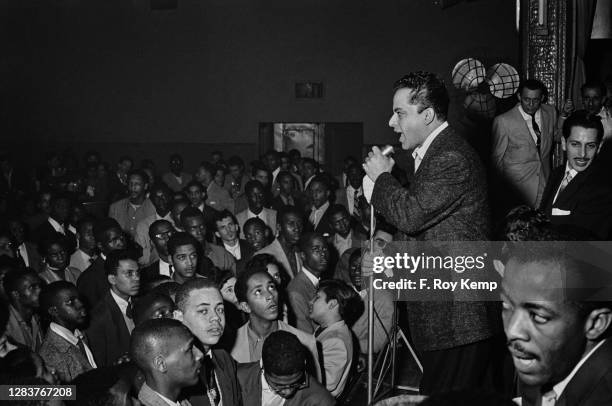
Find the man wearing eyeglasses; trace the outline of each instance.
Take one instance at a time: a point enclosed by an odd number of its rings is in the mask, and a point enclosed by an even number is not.
[[[174,226],[170,211],[171,195],[170,189],[165,184],[161,183],[152,186],[150,191],[149,198],[155,208],[155,213],[145,218],[138,223],[136,227],[135,242],[139,244],[143,250],[142,255],[139,259],[140,264],[146,266],[151,264],[159,258],[159,254],[156,250],[154,244],[152,246],[152,240],[149,233],[151,225],[158,220],[165,220],[169,222]]]
[[[297,337],[289,332],[280,330],[270,334],[264,341],[261,361],[238,365],[238,378],[242,392],[243,406],[272,406],[313,405],[321,406],[334,405],[335,401],[329,392],[314,378],[306,372],[306,351]]]
[[[172,277],[173,270],[168,258],[168,250],[167,245],[168,241],[175,233],[175,229],[169,221],[165,220],[158,220],[153,222],[149,228],[149,237],[150,241],[160,258],[153,262],[147,267],[142,269],[141,279],[143,284],[160,275]]]

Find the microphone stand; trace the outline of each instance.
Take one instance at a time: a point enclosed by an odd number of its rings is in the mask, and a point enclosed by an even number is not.
[[[373,390],[373,332],[374,312],[373,287],[374,275],[372,271],[368,279],[369,292],[368,295],[368,305],[367,309],[368,313],[368,338],[367,355],[368,353],[367,362],[368,367],[367,376],[367,404],[368,406],[372,404]],[[372,253],[374,249],[374,208],[372,204],[370,204],[370,252]]]

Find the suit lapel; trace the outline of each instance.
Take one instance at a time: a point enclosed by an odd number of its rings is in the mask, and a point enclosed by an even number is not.
[[[553,206],[563,206],[568,203],[572,201],[572,199],[588,179],[589,173],[590,173],[589,168],[587,170],[578,173],[569,183],[565,188],[559,195],[556,201]]]
[[[111,317],[114,325],[117,326],[117,336],[119,343],[122,347],[129,345],[130,335],[124,318],[119,307],[112,297],[110,291],[106,298],[107,305],[109,308]]]
[[[425,154],[420,163],[418,168],[414,174],[416,176],[421,172],[422,168],[426,166],[431,159],[431,157],[436,155],[439,149],[441,149],[444,144],[444,139],[450,135],[453,131],[449,126],[439,133],[429,146]]]

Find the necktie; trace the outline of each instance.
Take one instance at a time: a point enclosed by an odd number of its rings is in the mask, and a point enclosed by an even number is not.
[[[315,338],[317,338],[324,330],[324,328],[319,326],[316,330],[314,334]]]
[[[173,267],[172,264],[169,264],[168,266],[169,270],[169,274],[170,278],[172,278],[174,273]]]
[[[542,395],[542,406],[553,406],[556,404],[557,396],[554,390],[550,390]]]
[[[541,141],[541,131],[539,125],[538,126],[535,116],[535,112],[532,116],[531,114],[532,121],[532,125],[534,132],[536,136],[536,147],[539,153]]]
[[[360,189],[356,189],[354,193],[353,212],[352,214],[356,219],[360,219],[361,215],[359,208],[359,197],[361,196]]]
[[[415,174],[418,169],[422,160],[421,156],[416,152],[415,151],[414,160],[414,170]]]
[[[134,313],[133,303],[131,299],[131,297],[128,301],[128,305],[126,309],[126,317],[130,318],[128,319],[133,319],[133,311]]]
[[[214,370],[214,364],[211,355],[204,355],[203,362],[205,369],[206,386],[207,394],[209,398],[211,406],[215,406],[219,405],[220,401],[220,395],[218,387],[216,382]]]
[[[557,196],[559,196],[567,186],[569,184],[573,177],[571,173],[572,172],[568,170],[565,175],[561,183],[558,191]]]

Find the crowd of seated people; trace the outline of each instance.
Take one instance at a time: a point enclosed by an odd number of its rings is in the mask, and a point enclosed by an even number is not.
[[[201,162],[193,172],[186,171],[180,154],[169,156],[169,171],[160,175],[151,159],[135,169],[133,159],[123,155],[112,170],[95,151],[86,153],[84,167],[78,168],[78,161],[54,153],[32,180],[15,170],[10,156],[0,155],[3,171],[0,212],[0,306],[0,374],[6,383],[76,384],[82,400],[122,398],[154,406],[167,404],[226,405],[334,404],[343,402],[362,367],[367,350],[368,319],[364,309],[370,295],[374,295],[374,353],[380,353],[388,343],[395,321],[394,299],[385,291],[371,292],[362,275],[362,258],[372,231],[375,246],[391,243],[397,230],[378,215],[371,231],[370,209],[361,184],[364,172],[356,158],[347,157],[341,174],[326,173],[315,160],[292,153],[269,151],[248,170],[240,156],[224,160],[221,152],[211,153],[211,162]],[[505,182],[514,183],[515,197],[527,205],[509,212],[503,238],[511,240],[552,239],[608,239],[612,226],[612,191],[604,160],[609,134],[601,122],[602,103],[588,111],[564,111],[560,122],[553,108],[542,104],[542,88],[537,81],[525,81],[519,92],[519,105],[493,122],[493,164]],[[573,320],[597,320],[582,338],[591,354],[600,347],[609,353],[607,339],[612,309],[603,304],[572,315]],[[552,250],[541,258],[509,251],[506,258],[508,286],[504,302],[520,301],[520,275],[532,261],[561,261]],[[525,336],[517,332],[513,313],[504,306],[504,325],[513,357],[530,362],[549,349],[525,344]],[[551,144],[559,141],[567,158],[562,167],[552,168],[548,162]],[[585,99],[597,98],[597,88],[589,84],[583,90]],[[576,356],[562,366],[566,376],[576,364]],[[534,375],[518,370],[518,376],[528,385]],[[551,376],[538,376],[537,383],[557,383]],[[524,179],[535,177],[533,182],[516,181],[520,170]],[[524,134],[511,130],[520,124]]]

